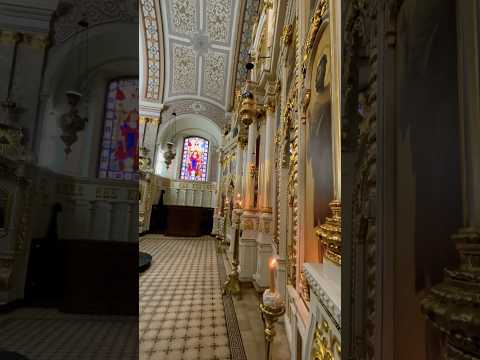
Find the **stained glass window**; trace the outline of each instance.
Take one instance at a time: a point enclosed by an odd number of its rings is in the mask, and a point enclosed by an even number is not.
[[[139,84],[138,79],[122,79],[111,81],[108,87],[104,115],[104,124],[99,167],[99,178],[106,178],[124,180],[138,180],[138,161],[139,157],[138,148],[139,122],[138,101],[139,101],[138,90]]]
[[[180,179],[198,181],[207,181],[208,157],[209,143],[206,139],[199,137],[188,137],[184,139],[183,150],[180,174]]]

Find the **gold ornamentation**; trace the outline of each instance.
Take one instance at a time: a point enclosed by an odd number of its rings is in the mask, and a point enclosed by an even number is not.
[[[14,45],[22,39],[22,35],[19,33],[11,31],[1,31],[0,34],[0,44],[10,45]]]
[[[300,282],[302,290],[301,295],[307,304],[308,303],[310,302],[310,287],[306,278],[303,269],[300,273]]]
[[[428,294],[422,301],[421,307],[423,312],[427,317],[447,338],[445,359],[480,359],[480,349],[478,345],[478,339],[480,331],[480,234],[472,229],[462,229],[451,238],[456,242],[457,250],[460,255],[460,267],[453,269],[445,268],[445,278],[443,282],[431,288]]]
[[[306,72],[307,66],[312,49],[319,30],[323,21],[323,19],[326,14],[328,7],[328,0],[321,0],[318,8],[315,12],[312,21],[307,37],[304,48],[303,60],[302,69],[303,77],[306,77]]]
[[[322,317],[318,324],[317,324],[314,336],[312,353],[312,360],[328,360],[341,359],[341,345],[339,339],[333,334],[327,321]]]
[[[7,157],[17,157],[20,155],[24,155],[25,149],[22,143],[23,139],[23,134],[22,130],[0,124],[0,155]]]
[[[252,179],[253,178],[255,177],[256,169],[256,165],[254,163],[250,163],[249,166],[249,175]]]
[[[281,39],[283,43],[285,46],[289,46],[291,44],[293,35],[293,25],[291,24],[284,26],[282,33]]]
[[[264,11],[266,11],[273,8],[273,1],[271,0],[264,0],[263,5],[264,3]]]
[[[335,263],[341,266],[341,204],[339,200],[334,200],[329,204],[333,215],[332,217],[327,217],[325,223],[321,225],[316,232],[316,234],[320,239],[322,248],[323,248],[325,257]]]
[[[49,38],[47,34],[35,34],[37,35],[24,34],[23,37],[24,42],[28,45],[35,49],[43,49],[47,48],[50,44],[50,42]]]
[[[377,307],[377,294],[376,290],[377,276],[377,249],[376,212],[371,199],[376,190],[376,150],[377,116],[376,109],[378,69],[377,31],[378,11],[376,4],[362,0],[354,0],[348,4],[347,15],[345,23],[344,50],[345,58],[342,68],[342,79],[346,82],[341,94],[344,99],[345,117],[345,126],[342,125],[342,151],[353,151],[359,147],[363,149],[362,154],[368,154],[357,159],[352,211],[352,264],[355,264],[351,281],[348,285],[352,290],[352,295],[358,298],[357,304],[362,302],[367,306],[360,308],[354,304],[349,304],[353,322],[358,324],[354,330],[353,335],[358,341],[353,342],[351,352],[365,358],[367,352],[372,358],[382,356],[375,351],[375,343],[379,341],[376,325]],[[360,122],[357,127],[358,109],[358,99],[360,91],[359,77],[360,69],[365,72],[365,76],[371,79],[365,92],[371,110]],[[364,65],[359,62],[360,56],[368,56],[368,67],[363,69]],[[359,248],[359,244],[364,245],[363,249]],[[366,260],[364,254],[369,254]]]
[[[306,114],[310,103],[311,97],[311,90],[309,89],[305,89],[302,102],[302,113],[303,111],[302,118],[302,124],[305,124],[306,122]]]
[[[242,123],[248,128],[255,120],[257,115],[256,102],[254,98],[254,96],[252,92],[247,90],[247,92],[241,97],[243,97],[242,104],[240,110],[240,115]]]
[[[254,225],[253,220],[249,219],[245,219],[242,224],[242,229],[248,231],[253,231],[254,229]]]
[[[263,305],[265,304],[260,304],[260,309],[262,313],[262,316],[265,321],[264,326],[264,331],[266,343],[265,360],[272,360],[272,351],[271,346],[273,342],[275,335],[276,335],[274,327],[275,322],[282,316],[285,314],[286,308],[284,304],[277,308],[273,308],[269,306]]]
[[[154,117],[140,116],[139,121],[140,124],[159,124],[160,122],[160,118],[158,117]]]

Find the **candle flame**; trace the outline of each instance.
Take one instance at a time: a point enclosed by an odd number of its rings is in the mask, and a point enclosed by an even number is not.
[[[277,262],[275,258],[272,258],[270,261],[270,268],[275,268],[277,263]]]

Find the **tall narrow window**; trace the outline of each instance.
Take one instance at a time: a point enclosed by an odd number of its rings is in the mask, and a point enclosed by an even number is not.
[[[183,150],[180,174],[180,179],[196,181],[207,181],[208,157],[209,143],[206,139],[199,137],[188,137],[184,139]]]
[[[99,178],[106,178],[124,180],[138,180],[138,162],[139,156],[138,149],[139,121],[138,100],[139,102],[138,90],[139,84],[138,79],[119,79],[110,82],[107,91],[107,95],[104,116],[104,124],[99,167]]]

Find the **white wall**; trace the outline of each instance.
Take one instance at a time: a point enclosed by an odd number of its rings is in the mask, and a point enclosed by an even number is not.
[[[138,59],[138,41],[137,24],[106,24],[89,29],[88,45],[89,53],[88,69],[79,74],[76,72],[77,64],[76,59],[80,57],[85,58],[86,48],[85,34],[51,49],[42,92],[43,105],[40,120],[40,139],[37,145],[38,161],[39,165],[59,173],[73,176],[92,177],[97,177],[97,168],[103,122],[104,102],[108,83],[113,79],[121,77],[138,77],[139,68]],[[79,107],[81,116],[88,116],[89,121],[84,131],[78,134],[78,141],[72,147],[72,152],[66,157],[64,151],[64,145],[59,136],[60,132],[57,123],[59,116],[67,110],[65,92],[72,89],[77,89],[85,94]]]

